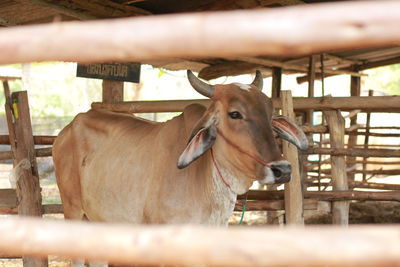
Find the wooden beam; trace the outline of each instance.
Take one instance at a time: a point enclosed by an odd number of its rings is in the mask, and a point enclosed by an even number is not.
[[[211,65],[203,68],[199,73],[198,77],[203,78],[201,79],[209,80],[217,78],[223,76],[232,76],[239,75],[245,73],[256,73],[254,72],[261,67],[257,64],[239,61],[231,61],[227,62]]]
[[[301,0],[261,0],[259,1],[261,6],[267,6],[275,4],[278,4],[284,6],[296,5],[305,4],[305,2]]]
[[[34,136],[34,144],[37,145],[49,145],[53,144],[54,140],[55,140],[56,136]],[[10,145],[10,140],[8,135],[0,135],[0,145]]]
[[[303,202],[303,196],[299,163],[299,159],[298,152],[297,148],[292,144],[287,141],[283,140],[282,143],[282,151],[285,159],[289,161],[292,169],[291,180],[284,185],[285,189],[285,213],[286,223],[290,225],[304,225]],[[282,115],[288,117],[291,121],[295,121],[295,115],[293,109],[293,105],[291,91],[281,91],[282,111]]]
[[[338,62],[339,63],[349,64],[353,65],[358,64],[362,64],[363,62],[359,60],[354,60],[345,58],[330,54],[331,53],[324,53],[325,58],[327,58]]]
[[[248,201],[246,205],[246,211],[266,211],[270,212],[281,211],[285,210],[285,204],[284,200],[261,200],[257,201]],[[304,210],[318,210],[318,205],[320,201],[316,199],[306,199],[308,200],[304,200]],[[235,211],[243,211],[243,205],[237,203],[235,207]]]
[[[50,147],[48,148],[43,148],[35,149],[35,156],[38,157],[47,157],[52,156],[52,148]],[[0,161],[5,160],[12,160],[13,158],[13,152],[11,151],[0,151]]]
[[[120,4],[124,4],[127,5],[136,3],[141,2],[148,1],[146,0],[122,0],[118,2],[122,3]]]
[[[75,0],[71,1],[67,0],[29,0],[35,3],[52,8],[63,13],[64,14],[69,15],[83,19],[96,19],[101,18],[124,17],[142,15],[148,15],[151,13],[147,11],[133,6],[120,4],[109,0],[95,0],[89,1]],[[78,12],[75,10],[81,10]]]
[[[377,190],[395,190],[400,191],[400,184],[389,184],[381,183],[363,182],[359,182],[349,181],[349,187],[353,188],[365,188]],[[331,186],[331,183],[329,183],[325,182],[320,184],[317,182],[307,181],[306,183],[308,187],[313,187],[321,186],[326,187]]]
[[[356,148],[350,149],[327,148],[310,148],[306,151],[302,153],[309,154],[322,154],[338,156],[342,156],[363,157],[400,157],[400,150],[396,149],[368,149],[368,150]]]
[[[15,80],[22,79],[21,77],[17,76],[0,76],[0,81],[10,81]]]
[[[315,68],[317,57],[316,55],[312,55],[309,57],[308,76],[308,93],[307,97],[314,97],[314,86],[316,67]],[[311,109],[306,111],[305,122],[305,123],[309,125],[313,125],[313,117],[314,111]]]
[[[290,57],[314,54],[329,50],[339,50],[359,48],[374,48],[392,45],[400,41],[400,33],[398,29],[400,18],[397,11],[400,7],[400,3],[396,1],[363,2],[352,1],[315,5],[307,5],[269,10],[260,9],[223,12],[194,13],[163,16],[148,16],[137,18],[128,18],[111,21],[68,22],[31,26],[11,27],[0,29],[0,49],[2,53],[0,64],[46,61],[103,62],[110,61],[127,61],[140,62],[145,60],[175,58],[203,58],[208,57],[227,58],[237,56],[283,56]],[[329,15],[333,13],[341,15],[341,20]],[[357,16],[358,10],[363,10],[363,16]],[[239,43],[238,36],[246,36]],[[308,20],[298,20],[304,16]],[[225,29],[235,29],[234,33]],[[243,23],[243,21],[252,21],[252,23]],[[325,28],[329,24],[329,31]],[[186,40],[178,43],[177,40]],[[28,36],[38,37],[33,39]]]
[[[97,17],[84,12],[75,11],[73,7],[67,7],[59,3],[59,1],[52,1],[54,2],[43,0],[30,0],[32,3],[43,6],[48,7],[68,16],[82,20],[90,20],[97,19]]]
[[[350,111],[358,109],[365,111],[383,112],[400,111],[400,96],[375,96],[373,97],[327,97],[305,98],[301,97],[293,98],[293,106],[295,111],[303,111],[311,109],[318,110],[330,110],[339,109],[343,111]],[[92,108],[96,109],[103,108],[117,112],[136,113],[163,112],[182,112],[185,107],[191,104],[197,103],[205,106],[209,106],[210,100],[206,99],[199,100],[183,100],[161,101],[126,101],[122,103],[106,103],[96,102],[92,103]],[[281,108],[281,104],[280,99],[272,99],[275,108]]]
[[[0,26],[8,26],[6,27],[11,26],[16,26],[17,24],[18,23],[8,20],[9,19],[0,18]]]
[[[380,67],[383,66],[395,64],[399,64],[400,62],[400,56],[392,58],[383,60],[371,62],[369,62],[359,65],[358,68],[359,70],[363,70]]]
[[[379,192],[363,191],[357,191],[348,190],[344,191],[304,191],[304,199],[317,199],[323,201],[347,201],[352,200],[367,201],[371,200],[378,201],[400,201],[400,192],[398,191]],[[284,191],[274,191],[254,190],[250,190],[247,195],[247,198],[253,200],[282,200],[284,197]],[[238,201],[246,197],[245,195],[238,195]]]
[[[341,266],[345,265],[350,266],[389,266],[400,261],[400,230],[398,226],[352,226],[347,229],[340,227],[329,227],[287,228],[272,227],[268,228],[220,228],[196,226],[156,226],[113,225],[68,221],[40,220],[28,218],[11,218],[3,218],[0,227],[0,249],[4,254],[37,256],[58,255],[65,258],[86,259],[92,261],[101,261],[113,264],[168,265],[251,266]],[[259,255],[270,255],[265,258]],[[353,244],[363,244],[358,246]]]
[[[308,71],[308,67],[304,66],[290,64],[275,60],[268,59],[264,58],[248,57],[231,57],[232,59],[240,61],[245,62],[256,64],[263,66],[270,67],[278,67],[282,68],[286,70],[298,71],[300,72],[307,73]],[[351,70],[338,70],[326,69],[325,67],[324,72],[333,75],[341,75],[346,74],[358,76],[362,76],[365,75],[360,73],[349,71]],[[319,69],[314,70],[319,73],[322,71]]]
[[[344,169],[343,172],[343,173],[352,174],[359,173],[363,174],[378,175],[384,175],[389,176],[400,175],[400,170],[398,169],[380,169],[360,170],[348,170]],[[332,173],[332,170],[330,169],[314,170],[311,169],[307,171],[310,172],[318,172],[324,174],[328,174]]]

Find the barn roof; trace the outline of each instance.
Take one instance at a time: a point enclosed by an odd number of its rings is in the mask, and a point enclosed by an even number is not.
[[[188,0],[184,1],[178,0],[94,0],[90,1],[70,0],[6,0],[0,2],[0,27],[10,27],[29,24],[43,23],[55,21],[88,20],[137,16],[145,16],[155,14],[169,14],[174,13],[245,9],[268,8],[272,9],[292,5],[305,5],[328,1],[320,0]],[[246,73],[253,73],[257,69],[262,69],[264,74],[268,75],[273,67],[281,67],[285,73],[306,73],[309,62],[309,56],[303,56],[299,58],[285,57],[252,57],[195,59],[191,60],[178,59],[155,61],[149,62],[155,66],[172,70],[189,69],[200,72],[200,78],[210,79],[225,75],[234,75]],[[400,46],[394,46],[369,49],[359,49],[347,51],[328,51],[316,59],[317,73],[323,63],[325,76],[346,73],[354,73],[360,70],[381,66],[400,63]]]

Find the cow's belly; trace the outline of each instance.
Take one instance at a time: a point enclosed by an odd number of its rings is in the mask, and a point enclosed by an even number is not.
[[[82,197],[82,203],[84,211],[89,220],[96,221],[119,222],[142,223],[143,219],[143,209],[148,193],[150,186],[150,180],[141,173],[135,166],[133,162],[120,162],[117,160],[112,161],[99,159],[93,161],[82,169],[81,183]]]

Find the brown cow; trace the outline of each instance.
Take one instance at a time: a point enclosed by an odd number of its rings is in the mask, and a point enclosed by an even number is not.
[[[131,115],[116,113],[104,110],[91,110],[86,113],[80,114],[60,133],[53,146],[53,154],[58,184],[64,209],[65,219],[81,219],[85,217],[91,221],[143,223],[193,223],[217,225],[226,225],[235,205],[237,194],[244,194],[255,180],[272,184],[289,182],[291,173],[291,166],[281,155],[273,134],[273,129],[282,137],[288,140],[301,149],[307,149],[307,141],[304,134],[299,128],[282,116],[272,117],[273,109],[271,100],[261,92],[262,78],[259,71],[252,84],[209,85],[201,81],[188,70],[188,78],[192,86],[199,92],[212,99],[209,108],[199,105],[189,105],[182,114],[165,123],[157,123],[144,120]]]

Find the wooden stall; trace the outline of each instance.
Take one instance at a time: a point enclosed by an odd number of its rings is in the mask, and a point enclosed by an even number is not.
[[[294,167],[293,181],[282,190],[251,190],[247,197],[247,210],[285,211],[286,224],[304,225],[304,210],[317,210],[321,201],[327,202],[333,215],[333,223],[343,225],[349,224],[349,201],[400,201],[400,184],[387,184],[368,181],[371,175],[400,175],[398,167],[400,155],[398,146],[372,146],[369,142],[370,138],[400,137],[398,133],[386,133],[384,127],[371,127],[371,113],[400,113],[400,96],[360,96],[361,71],[379,66],[400,63],[399,3],[394,1],[335,3],[315,6],[314,1],[237,1],[206,2],[192,1],[187,5],[171,0],[160,9],[151,1],[96,1],[88,5],[80,1],[22,1],[16,4],[29,3],[42,17],[24,21],[17,11],[13,18],[5,10],[14,8],[5,4],[0,7],[0,37],[0,64],[55,60],[85,63],[112,62],[138,62],[172,70],[190,68],[206,79],[254,72],[255,68],[262,70],[264,77],[272,76],[272,95],[275,108],[280,112],[300,122],[311,141],[309,150],[300,155],[284,142],[283,151]],[[25,159],[29,164],[16,190],[0,189],[0,213],[42,216],[47,213],[62,213],[61,205],[42,205],[35,157],[51,156],[51,148],[35,148],[35,144],[52,144],[55,136],[32,136],[26,93],[22,92],[11,94],[5,77],[3,84],[7,98],[6,109],[8,117],[9,135],[0,136],[0,144],[11,144],[11,151],[0,152],[0,160],[13,160],[15,166]],[[91,104],[93,109],[102,108],[126,113],[178,112],[191,103],[208,104],[208,100],[144,101],[123,102],[123,83],[119,81],[103,80],[103,102]],[[127,259],[110,254],[97,258],[84,247],[82,252],[49,249],[55,240],[31,240],[27,234],[19,237],[28,240],[38,248],[48,246],[41,251],[15,248],[8,250],[4,244],[0,244],[2,250],[22,256],[43,256],[52,253],[68,256],[114,261],[118,263],[137,263],[152,264],[161,262],[185,264],[200,263],[186,259],[157,258],[142,262],[134,257]],[[237,265],[296,264],[341,264],[330,257],[324,258],[333,251],[328,250],[312,257],[303,257],[298,252],[306,244],[298,242],[298,248],[284,253],[287,261],[278,261],[279,252],[268,261],[255,260],[248,264],[238,257]],[[342,74],[351,75],[350,97],[315,96],[314,80]],[[375,258],[373,264],[398,262],[398,238],[393,237],[394,229],[373,228],[354,232],[361,238],[369,231],[376,231],[377,242],[387,243],[388,248]],[[289,92],[281,90],[282,74],[300,74],[298,82],[308,82],[308,97],[292,98]],[[27,220],[16,221],[10,220],[7,225],[17,224],[23,229],[43,231],[39,222]],[[361,257],[373,252],[363,249],[342,259],[350,264],[363,264]],[[202,264],[233,264],[228,250],[223,260],[211,256]],[[89,20],[14,27],[14,25],[47,22],[55,16],[62,20]],[[267,233],[264,238],[290,239],[292,232],[283,230],[276,234]],[[46,261],[27,257],[24,261],[25,266],[46,266]],[[337,228],[331,232],[326,230],[323,244],[329,244],[329,238],[342,232]],[[57,227],[72,231],[85,225],[72,226],[47,224],[51,230]],[[367,113],[365,125],[357,125],[357,115]],[[315,124],[313,116],[317,112],[323,112],[323,120]],[[256,233],[238,233],[257,242]],[[172,14],[186,11],[218,11],[187,14]],[[370,169],[372,165],[395,166],[391,168]],[[102,249],[106,252],[117,244],[107,244]],[[221,234],[222,239],[228,238],[229,230]],[[360,188],[374,189],[367,192],[354,190]],[[316,240],[320,231],[310,232]],[[337,243],[344,244],[349,241],[343,237]],[[298,240],[302,240],[303,231],[299,230]],[[333,13],[341,14],[340,18],[329,16]],[[193,246],[192,255],[201,248]],[[356,179],[356,174],[362,174],[362,181]],[[106,18],[119,18],[114,20],[95,20]],[[11,244],[15,241],[11,236],[7,236]],[[389,129],[400,130],[396,124]],[[135,244],[132,249],[143,249]],[[243,207],[237,203],[236,211]],[[320,140],[313,143],[317,134]],[[379,160],[393,158],[390,162]],[[214,234],[204,230],[204,235]],[[7,227],[0,228],[6,234]],[[357,15],[362,8],[363,16]],[[344,119],[343,111],[349,114]],[[345,123],[345,119],[349,121],[349,128]],[[103,228],[101,234],[107,235]],[[232,243],[240,241],[233,238]],[[164,16],[154,15],[170,13]],[[161,229],[159,234],[165,236]]]

